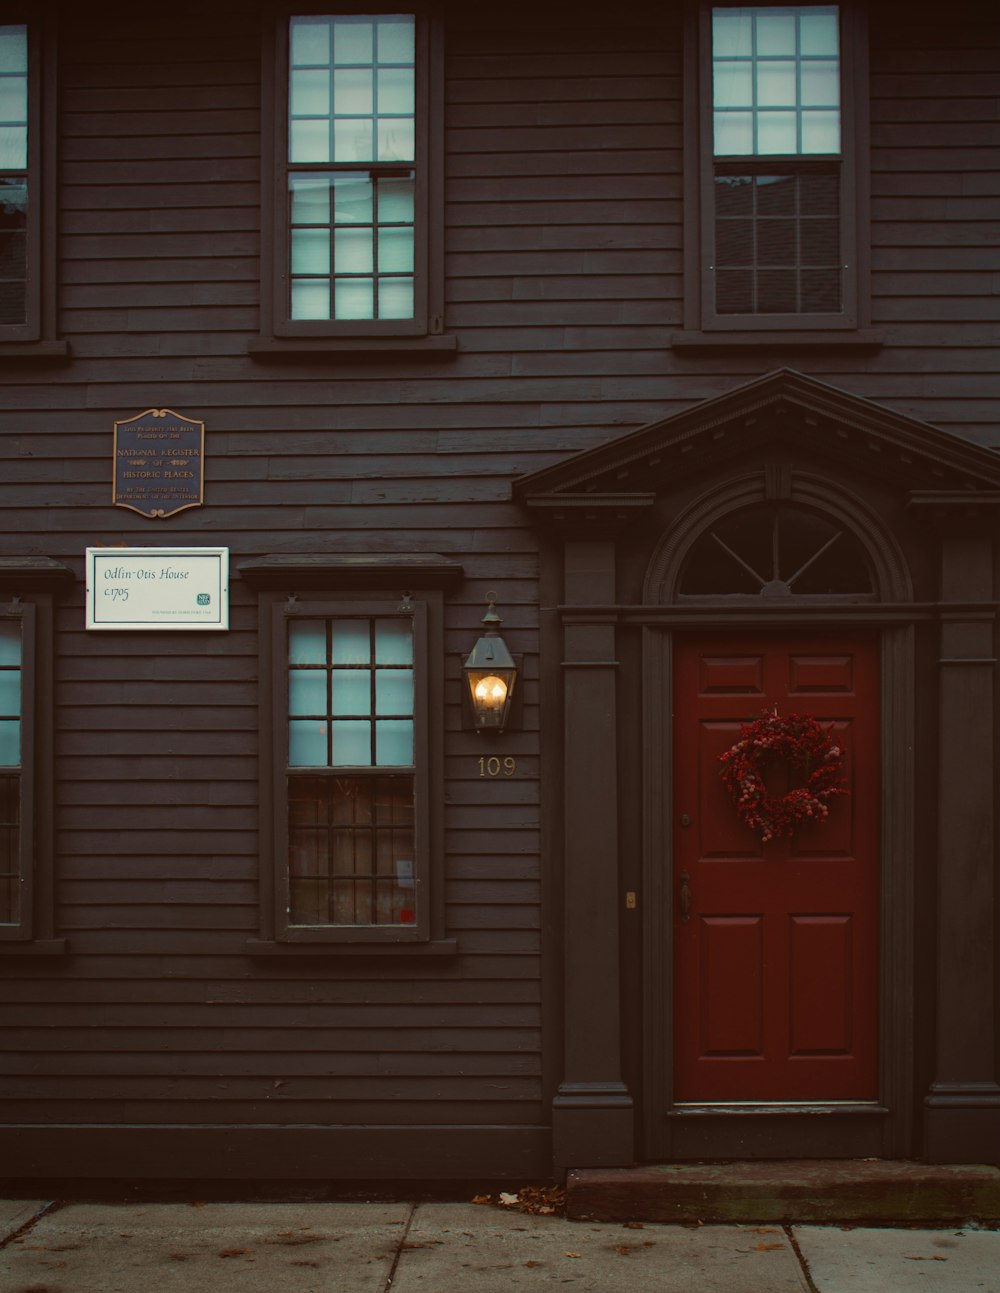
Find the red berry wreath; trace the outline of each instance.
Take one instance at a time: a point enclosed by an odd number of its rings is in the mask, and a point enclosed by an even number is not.
[[[723,765],[721,775],[742,820],[755,831],[760,831],[762,843],[780,835],[791,835],[802,820],[827,818],[829,810],[827,802],[832,796],[845,793],[843,776],[844,754],[821,725],[809,715],[793,714],[782,717],[775,710],[749,724],[741,724],[741,739],[718,758]],[[792,768],[804,770],[806,781],[779,799],[771,798],[766,787],[763,773],[766,762],[785,758]]]

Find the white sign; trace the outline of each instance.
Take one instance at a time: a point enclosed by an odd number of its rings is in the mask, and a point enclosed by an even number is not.
[[[228,548],[124,548],[87,548],[86,629],[118,630],[228,630]]]

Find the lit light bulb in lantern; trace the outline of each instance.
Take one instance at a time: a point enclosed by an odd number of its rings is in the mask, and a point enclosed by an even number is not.
[[[508,688],[504,680],[492,674],[479,679],[475,685],[474,692],[477,701],[490,709],[500,709],[506,700]]]

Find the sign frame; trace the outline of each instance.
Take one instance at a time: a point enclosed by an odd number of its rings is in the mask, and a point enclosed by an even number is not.
[[[164,408],[151,408],[132,417],[114,421],[113,470],[113,505],[129,509],[149,519],[166,519],[186,509],[204,505],[204,457],[205,423]]]
[[[229,627],[229,547],[166,547],[87,547],[86,552],[86,629],[100,631],[227,631]]]

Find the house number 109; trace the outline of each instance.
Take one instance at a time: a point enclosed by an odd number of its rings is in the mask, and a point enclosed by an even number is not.
[[[480,777],[512,776],[516,771],[516,759],[511,756],[507,756],[502,759],[497,756],[484,757],[478,759]]]

